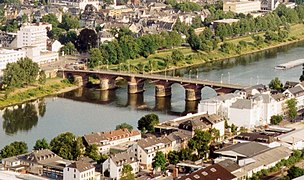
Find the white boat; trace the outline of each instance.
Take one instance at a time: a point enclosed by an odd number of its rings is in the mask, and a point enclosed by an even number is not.
[[[304,64],[304,59],[299,59],[297,60],[291,61],[286,63],[280,64],[276,66],[275,65],[275,69],[281,70],[288,69]]]

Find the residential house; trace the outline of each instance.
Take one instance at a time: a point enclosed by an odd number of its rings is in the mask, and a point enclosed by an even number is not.
[[[188,147],[188,141],[193,137],[190,134],[185,132],[185,131],[180,130],[178,131],[173,132],[166,136],[166,138],[168,138],[171,142],[171,144],[172,150],[176,151],[180,151],[180,150],[185,148]]]
[[[97,178],[95,178],[95,168],[92,164],[82,161],[76,161],[67,166],[63,169],[63,180],[73,180],[71,179],[80,180],[97,180]],[[99,178],[100,180],[100,177]]]
[[[63,48],[63,45],[57,40],[49,39],[47,41],[47,50],[53,52],[59,52],[62,46]]]
[[[217,164],[213,164],[215,165],[212,165],[189,174],[176,178],[178,180],[192,180],[196,179],[205,180],[236,180],[237,178],[227,170],[221,166]]]
[[[304,106],[304,83],[302,82],[291,88],[286,89],[283,93],[284,94],[289,98],[295,98],[297,102],[297,107],[298,109],[302,109]]]
[[[52,178],[59,178],[59,179],[63,177],[63,169],[71,163],[69,160],[66,160],[58,156],[54,153],[51,151],[47,149],[42,149],[44,150],[39,150],[37,151],[35,150],[29,153],[24,154],[8,158],[2,159],[2,164],[4,164],[4,168],[5,170],[16,171],[26,170],[28,172],[36,175],[40,175],[46,176]]]
[[[135,174],[139,172],[139,162],[136,155],[135,151],[131,150],[129,151],[123,152],[111,155],[110,156],[107,160],[103,162],[102,167],[102,174],[106,174],[105,173],[107,170],[109,173],[109,177],[118,180],[122,174],[122,170],[124,165],[130,165],[132,168],[132,173],[134,173]]]
[[[110,42],[114,40],[115,38],[110,32],[106,31],[101,31],[97,33],[98,39],[100,44],[102,44],[106,42]]]
[[[226,159],[217,163],[219,165],[228,171],[233,175],[239,180],[246,180],[246,177],[247,175],[241,167],[242,166],[240,166],[234,161],[230,159]]]
[[[164,153],[165,154],[169,153],[172,149],[172,145],[170,140],[169,139],[165,137],[157,138],[153,136],[148,138],[140,139],[137,143],[137,147],[136,145],[135,150],[137,153],[137,157],[139,161],[140,166],[144,169],[151,169],[152,167],[153,158],[155,157],[156,153],[156,152],[160,151]]]
[[[89,145],[96,144],[100,153],[105,154],[109,153],[111,147],[116,145],[133,141],[139,140],[141,139],[141,135],[140,131],[135,130],[129,131],[129,130],[125,128],[126,129],[120,129],[112,131],[106,132],[101,132],[84,135],[83,139],[84,137],[85,144]]]

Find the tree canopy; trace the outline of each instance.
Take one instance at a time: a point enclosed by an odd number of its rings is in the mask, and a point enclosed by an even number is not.
[[[283,118],[283,116],[279,115],[274,115],[272,116],[271,117],[270,122],[272,123],[270,124],[276,125],[280,124],[282,122]]]
[[[158,124],[159,122],[159,117],[155,114],[151,113],[153,114],[149,114],[144,116],[138,120],[138,129],[142,131],[154,132],[155,131],[154,126]]]
[[[77,48],[79,52],[88,52],[91,48],[95,48],[97,45],[97,35],[95,31],[94,30],[85,28],[85,29],[82,30],[78,36],[77,44]]]
[[[28,148],[26,143],[21,141],[16,141],[8,145],[6,145],[2,150],[1,148],[0,155],[0,159],[6,158],[22,154],[25,154],[26,153]]]
[[[116,130],[121,129],[125,129],[126,128],[131,132],[133,130],[133,126],[127,123],[123,123],[121,124],[116,126]]]
[[[38,77],[39,68],[38,64],[34,62],[30,59],[26,57],[27,58],[22,58],[16,62],[6,64],[6,69],[4,69],[3,79],[3,83],[7,85],[9,87],[21,87],[25,85],[29,85],[36,81],[37,75]]]
[[[51,150],[58,155],[65,159],[74,160],[76,160],[79,156],[83,154],[84,146],[81,138],[78,138],[73,134],[69,132],[65,132],[67,133],[63,133],[52,139],[50,143]]]
[[[294,119],[297,115],[297,109],[296,104],[297,106],[297,100],[295,98],[291,98],[293,99],[290,99],[286,101],[287,109],[288,116],[290,119]]]
[[[33,148],[34,150],[49,149],[50,149],[50,147],[46,139],[44,138],[42,139],[38,139],[35,144]]]
[[[157,168],[161,168],[162,171],[164,171],[166,166],[166,159],[164,153],[160,151],[158,151],[153,159],[152,166],[154,169]]]
[[[200,158],[207,157],[207,155],[209,152],[209,146],[212,139],[212,136],[210,132],[209,131],[195,130],[195,134],[193,138],[189,141],[188,145],[190,149],[195,150],[196,150]]]
[[[283,85],[279,79],[278,77],[274,77],[276,78],[272,80],[271,81],[269,84],[269,88],[279,91],[281,91],[283,89]]]
[[[123,180],[135,180],[135,177],[133,173],[132,174],[133,169],[131,165],[127,164],[125,164],[124,166],[123,164],[122,173],[120,179]]]

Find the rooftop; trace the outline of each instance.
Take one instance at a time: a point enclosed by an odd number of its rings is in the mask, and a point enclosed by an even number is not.
[[[217,164],[213,164],[215,165],[212,165],[194,172],[188,175],[187,175],[177,178],[179,180],[193,180],[197,179],[204,180],[230,180],[236,177],[233,175],[227,170],[221,166]]]
[[[68,166],[66,167],[73,168],[77,169],[79,172],[83,172],[91,169],[95,169],[95,168],[92,164],[82,161],[76,161],[72,163]]]

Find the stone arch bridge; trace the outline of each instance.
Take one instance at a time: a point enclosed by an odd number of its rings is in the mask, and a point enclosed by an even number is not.
[[[166,97],[171,96],[171,85],[175,83],[179,84],[183,86],[185,90],[186,96],[185,96],[187,101],[195,101],[201,99],[201,91],[203,87],[207,86],[212,88],[219,94],[236,92],[234,91],[239,90],[243,90],[249,86],[245,86],[237,84],[228,84],[224,83],[205,80],[185,78],[183,77],[176,77],[168,76],[153,74],[137,74],[121,72],[111,71],[98,71],[76,70],[72,70],[60,69],[58,71],[58,75],[64,78],[69,77],[81,77],[82,81],[82,85],[86,85],[88,82],[91,75],[97,76],[100,80],[100,89],[105,90],[116,89],[116,84],[115,82],[118,77],[124,78],[128,83],[128,93],[133,94],[140,93],[144,91],[144,82],[147,80],[155,85],[155,97]]]

